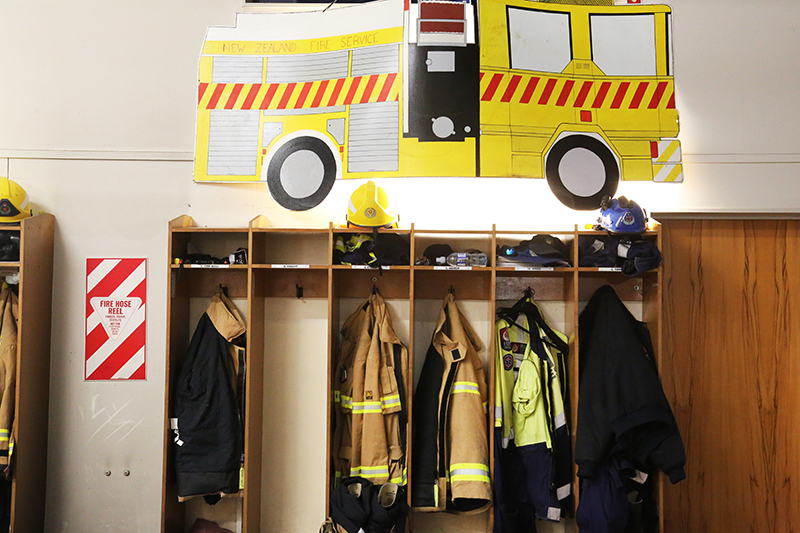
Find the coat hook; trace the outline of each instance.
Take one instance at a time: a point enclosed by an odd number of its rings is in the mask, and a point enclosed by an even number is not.
[[[303,297],[304,291],[303,287],[298,284],[296,284],[296,296],[299,300],[300,299]]]
[[[536,291],[529,286],[525,289],[524,294],[524,296],[533,299],[535,292]]]
[[[449,290],[448,288],[448,293],[455,295],[455,290],[453,285],[450,285]]]
[[[222,293],[225,297],[228,297],[228,290],[226,286],[223,286],[220,282],[219,287],[219,288]]]

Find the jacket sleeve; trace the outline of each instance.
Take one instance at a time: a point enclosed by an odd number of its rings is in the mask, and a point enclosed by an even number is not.
[[[444,364],[441,357],[433,345],[430,344],[413,399],[414,415],[412,419],[413,432],[411,491],[411,507],[436,507],[438,503],[437,489],[439,476],[438,465],[438,440],[439,396],[444,370]]]

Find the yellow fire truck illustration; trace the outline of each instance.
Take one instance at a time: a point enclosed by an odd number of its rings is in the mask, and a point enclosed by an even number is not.
[[[200,60],[195,165],[195,181],[266,182],[273,198],[286,209],[307,210],[324,200],[336,179],[424,176],[545,178],[558,200],[575,209],[597,209],[603,195],[614,195],[620,180],[683,181],[671,55],[671,9],[664,5],[578,5],[520,0],[379,0],[314,12],[238,14],[235,28],[209,27]]]

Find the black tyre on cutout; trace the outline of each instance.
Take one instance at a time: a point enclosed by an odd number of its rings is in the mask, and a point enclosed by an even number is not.
[[[556,142],[548,154],[545,163],[545,176],[552,192],[562,204],[576,210],[594,210],[599,209],[602,198],[607,195],[613,197],[617,190],[620,174],[619,166],[614,155],[607,145],[595,138],[587,135],[576,134],[565,137]],[[598,159],[602,166],[603,175],[600,179],[600,187],[594,187],[588,196],[580,194],[575,189],[571,190],[570,186],[588,177],[580,175],[562,175],[561,163],[568,154],[574,154],[576,150],[584,150],[590,152]]]
[[[326,198],[332,188],[336,178],[337,169],[335,157],[326,143],[322,140],[315,137],[305,136],[289,140],[278,149],[270,161],[267,170],[267,183],[270,193],[277,203],[288,210],[303,211],[317,206]],[[284,179],[297,179],[297,176],[284,176],[284,165],[290,156],[302,151],[306,151],[316,156],[321,164],[322,172],[321,176],[308,176],[308,178],[319,182],[315,191],[305,197],[296,197],[288,192]]]

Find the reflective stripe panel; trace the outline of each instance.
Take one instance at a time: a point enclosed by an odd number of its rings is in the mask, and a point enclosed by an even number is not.
[[[683,175],[682,164],[653,164],[653,181],[658,182],[683,182]]]
[[[490,482],[488,466],[477,463],[459,463],[451,465],[449,473],[450,482],[461,481],[477,481],[489,483]]]
[[[560,413],[555,416],[554,422],[556,429],[561,428],[561,427],[566,425],[566,416],[564,412]]]
[[[532,74],[500,73],[481,72],[480,87],[481,101],[520,104],[534,104],[561,107],[571,107],[578,108],[590,105],[595,109],[651,109],[675,109],[674,94],[672,81],[646,81],[634,82],[615,79],[610,81],[591,80],[581,81],[572,80],[568,77],[543,77]],[[596,93],[592,101],[588,103],[587,98],[593,87]]]
[[[264,110],[317,109],[342,105],[394,101],[398,99],[401,83],[397,73],[387,73],[325,80],[285,83],[211,83],[203,82],[198,85],[198,108],[203,109],[260,109]]]
[[[353,408],[353,401],[352,397],[346,396],[342,394],[341,394],[339,399],[338,402],[341,407],[346,410],[352,410]]]
[[[455,382],[451,391],[451,394],[462,393],[470,393],[480,395],[478,384],[474,382]]]
[[[371,401],[367,402],[352,402],[353,414],[378,413],[382,413],[382,409],[381,402],[375,401]]]
[[[388,482],[395,483],[401,485],[406,485],[407,483],[407,469],[404,467],[400,478],[391,478]]]
[[[364,466],[358,467],[351,467],[350,472],[350,476],[360,476],[368,479],[373,478],[387,477],[389,475],[389,471],[388,466],[380,466],[376,467]]]
[[[9,430],[5,429],[0,429],[0,441],[5,442],[9,440],[10,432]]]
[[[672,139],[665,140],[662,140],[657,143],[657,157],[653,158],[653,163],[660,163],[664,164],[669,163],[680,163],[682,160],[682,155],[680,141]]]
[[[383,409],[386,409],[392,407],[401,405],[399,393],[395,395],[386,396],[381,398],[381,405]]]

